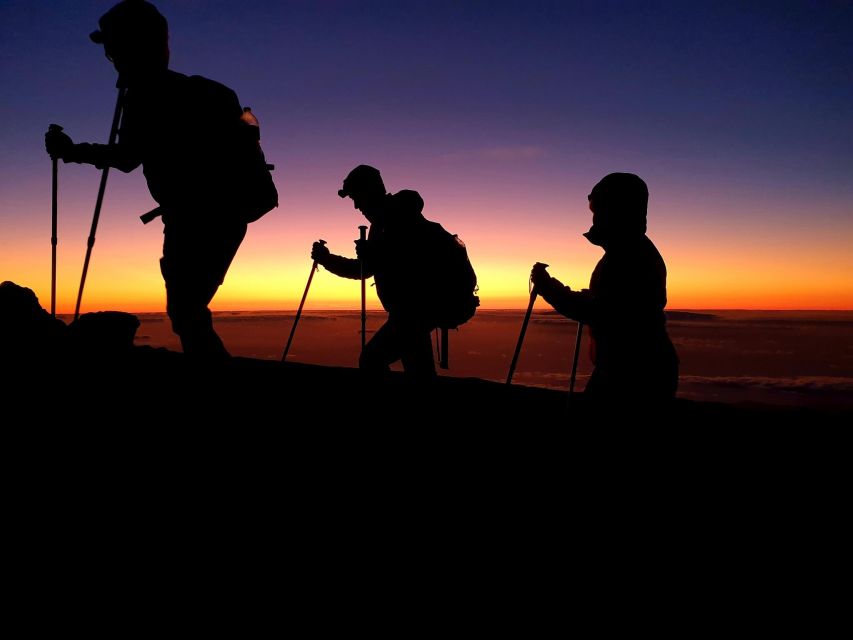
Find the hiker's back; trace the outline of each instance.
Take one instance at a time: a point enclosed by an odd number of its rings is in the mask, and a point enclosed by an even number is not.
[[[657,350],[660,341],[669,340],[666,336],[664,308],[666,304],[666,269],[662,258],[652,242],[644,236],[633,241],[608,250],[595,269],[590,280],[590,291],[597,303],[598,315],[592,327],[593,333],[605,351],[602,355],[609,360],[611,350],[615,353],[614,357],[623,358],[623,354]]]
[[[410,231],[407,242],[400,243],[397,249],[409,267],[406,272],[400,271],[397,284],[402,302],[408,311],[418,314],[431,325],[453,328],[469,320],[480,302],[474,294],[477,286],[476,276],[467,255],[466,247],[458,237],[448,232],[438,223],[425,220]]]
[[[591,342],[597,374],[590,392],[610,393],[616,396],[671,397],[677,384],[678,374],[678,357],[666,329],[666,269],[663,259],[651,240],[644,236],[635,241],[607,251],[593,273],[590,283],[590,290],[598,305],[598,317],[591,327]]]
[[[430,285],[431,304],[437,326],[445,328],[455,328],[471,319],[479,305],[479,299],[475,294],[478,289],[476,275],[468,255],[466,246],[456,234],[452,234],[436,223],[430,223],[436,226],[432,231],[434,268]]]
[[[247,125],[241,120],[242,110],[236,93],[224,85],[200,76],[189,76],[170,71],[155,86],[136,88],[128,92],[128,101],[120,141],[138,149],[151,194],[161,205],[186,213],[202,209],[202,215],[214,215],[214,211],[233,211],[248,208],[256,209],[261,205],[250,201],[260,193],[267,211],[278,202],[275,188],[264,166],[263,156]]]
[[[376,257],[374,271],[377,293],[388,313],[402,314],[431,326],[455,327],[471,318],[479,300],[473,294],[476,287],[476,276],[468,258],[465,246],[455,235],[449,233],[438,223],[428,220],[422,215],[423,201],[416,191],[404,190],[390,196],[393,208],[388,224],[371,231]]]

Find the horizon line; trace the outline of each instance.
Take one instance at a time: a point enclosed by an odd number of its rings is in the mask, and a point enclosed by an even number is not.
[[[698,308],[682,308],[664,309],[664,311],[683,312],[786,312],[790,313],[799,312],[853,312],[853,307],[847,308],[794,308],[790,309],[723,307],[716,308],[712,307],[702,307]],[[225,313],[296,313],[297,309],[232,309],[210,310],[214,315]],[[351,308],[337,308],[331,307],[307,310],[303,310],[303,313],[351,312],[360,313],[361,309],[357,307]],[[507,307],[479,309],[477,313],[488,312],[526,312],[526,307]],[[165,310],[158,311],[131,311],[123,312],[135,315],[154,314],[166,314]],[[382,309],[367,309],[367,313],[389,313]],[[534,313],[539,312],[548,312],[559,313],[552,309],[546,309],[534,309]],[[74,312],[58,312],[56,316],[73,316]],[[97,313],[98,311],[87,311],[80,314],[91,313]],[[99,311],[113,311],[109,309],[103,309]]]

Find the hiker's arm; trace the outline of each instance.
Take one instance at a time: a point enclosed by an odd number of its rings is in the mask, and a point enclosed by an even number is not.
[[[558,280],[549,275],[543,265],[537,264],[531,272],[531,280],[537,293],[542,297],[557,311],[565,316],[584,323],[588,323],[596,316],[596,301],[587,289],[580,292],[575,292]]]
[[[536,286],[537,293],[558,312],[567,317],[586,324],[590,322],[596,315],[596,301],[587,289],[577,293],[555,278],[550,278],[541,285]]]
[[[48,154],[65,162],[92,164],[99,168],[113,167],[125,172],[129,172],[141,165],[141,157],[132,143],[124,140],[125,136],[123,131],[118,144],[110,145],[83,143],[75,144],[69,136],[63,132],[50,130],[45,136],[45,146]]]
[[[353,279],[360,279],[361,275],[360,260],[347,258],[338,255],[330,254],[322,264],[326,269],[332,273],[341,277]],[[367,272],[364,277],[368,277]]]
[[[73,150],[69,157],[64,158],[64,162],[71,162],[91,164],[100,169],[107,167],[116,168],[126,173],[136,169],[141,163],[141,159],[123,144],[111,145],[81,143],[74,145]]]
[[[360,279],[361,275],[360,261],[356,259],[345,258],[339,255],[331,254],[328,248],[324,244],[317,242],[312,247],[312,251],[311,255],[312,259],[332,273],[341,277],[353,279]],[[364,277],[369,277],[374,274],[365,270]]]

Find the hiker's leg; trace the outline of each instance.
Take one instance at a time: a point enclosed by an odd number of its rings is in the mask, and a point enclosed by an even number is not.
[[[399,327],[401,354],[401,358],[404,370],[408,374],[416,376],[429,377],[436,376],[435,362],[433,352],[433,346],[431,334],[431,329],[426,329],[421,325],[403,323]]]
[[[400,359],[400,346],[395,323],[389,318],[367,343],[359,358],[359,368],[365,371],[377,373],[389,371],[389,365]]]
[[[609,391],[608,390],[607,378],[598,368],[594,368],[584,390],[584,395],[592,400],[604,400],[608,398]]]
[[[208,219],[196,224],[170,221],[166,223],[161,270],[166,284],[167,296],[167,312],[172,322],[173,331],[180,337],[184,352],[188,355],[209,358],[227,357],[228,353],[214,329],[208,305],[222,282],[246,232],[246,225]]]

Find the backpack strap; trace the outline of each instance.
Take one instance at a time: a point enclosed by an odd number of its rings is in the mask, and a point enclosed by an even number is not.
[[[440,348],[439,367],[445,370],[449,369],[449,331],[447,327],[440,327]]]

